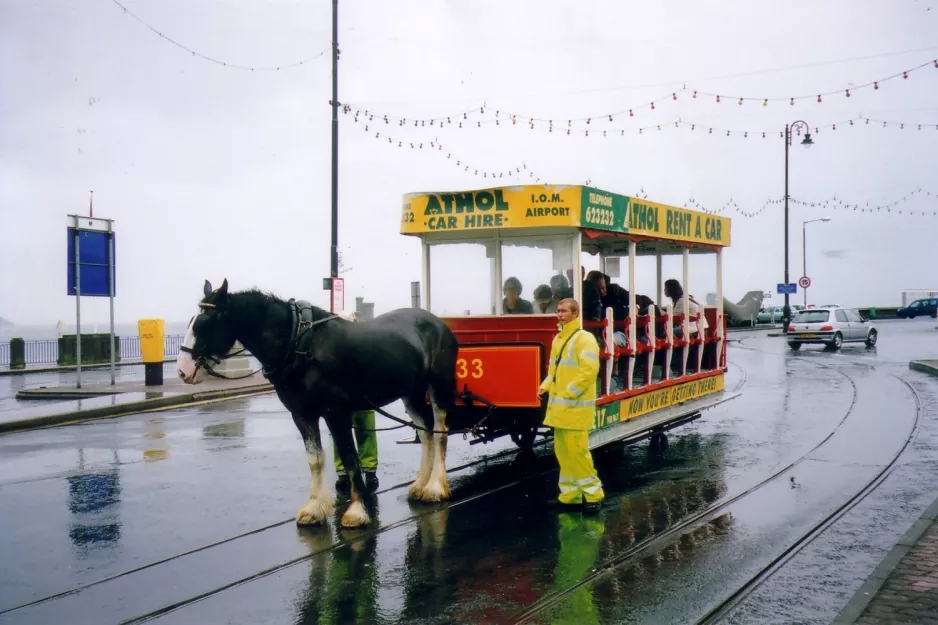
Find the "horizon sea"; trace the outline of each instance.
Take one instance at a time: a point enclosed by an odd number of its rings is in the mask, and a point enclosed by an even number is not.
[[[8,342],[12,338],[21,338],[27,341],[56,340],[59,335],[57,324],[24,324],[0,325],[0,342]],[[189,321],[165,321],[164,336],[184,335]],[[138,337],[138,330],[136,322],[132,323],[115,323],[115,335],[119,337]],[[90,322],[81,324],[82,334],[91,334],[96,333],[107,334],[110,330],[110,323],[94,323]],[[62,326],[62,334],[75,334],[75,323],[67,323]]]

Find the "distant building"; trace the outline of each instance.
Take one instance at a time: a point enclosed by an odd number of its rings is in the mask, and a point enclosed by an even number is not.
[[[355,313],[359,321],[366,321],[374,318],[374,303],[365,303],[363,297],[355,297]]]

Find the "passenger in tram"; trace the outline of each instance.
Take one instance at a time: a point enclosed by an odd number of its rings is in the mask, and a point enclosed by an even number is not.
[[[573,290],[565,276],[561,274],[556,274],[551,277],[549,281],[554,301],[554,307],[556,307],[562,299],[571,298],[574,296]]]
[[[553,295],[550,287],[546,284],[540,284],[534,291],[533,295],[535,302],[535,314],[555,314],[557,307],[557,300],[553,300]]]
[[[683,289],[678,281],[674,279],[669,279],[664,282],[664,294],[671,299],[674,305],[673,312],[675,316],[684,313],[684,294]],[[688,330],[691,337],[696,339],[700,336],[700,332],[704,331],[709,327],[705,316],[701,313],[699,327],[697,321],[688,320]],[[672,370],[680,371],[682,358],[682,347],[674,351],[672,363]],[[696,316],[700,310],[700,305],[692,296],[688,296],[689,303],[687,315]],[[696,362],[698,345],[694,345],[688,351],[688,371],[692,368],[690,363]],[[674,322],[674,335],[677,339],[683,336],[683,324]]]
[[[507,279],[503,286],[503,292],[505,296],[502,305],[502,310],[503,314],[534,314],[534,310],[531,302],[520,297],[523,289],[521,283],[517,278],[512,276]]]
[[[584,321],[593,321],[603,319],[603,312],[602,297],[607,292],[605,279],[602,273],[594,270],[588,273],[583,283],[583,313],[582,317]]]

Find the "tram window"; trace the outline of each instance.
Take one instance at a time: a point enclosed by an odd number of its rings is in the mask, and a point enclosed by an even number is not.
[[[567,276],[572,275],[573,265],[572,243],[569,238],[525,239],[502,239],[501,244],[502,288],[510,278],[515,278],[521,285],[520,302],[515,306],[515,310],[527,311],[527,314],[550,314],[554,312],[553,307],[539,305],[535,300],[534,292],[539,286],[546,285],[549,290],[551,277],[557,274]],[[508,305],[504,299],[498,304],[502,309],[500,314],[510,314],[504,307]],[[505,296],[503,287],[500,291]],[[526,308],[529,302],[531,309]]]
[[[430,245],[430,282],[429,287],[430,311],[439,316],[490,315],[494,313],[494,305],[491,284],[492,276],[494,272],[494,242],[482,242],[476,243],[461,242]]]

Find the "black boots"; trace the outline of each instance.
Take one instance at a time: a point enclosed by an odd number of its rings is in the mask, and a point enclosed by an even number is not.
[[[379,488],[379,481],[375,471],[364,471],[364,480],[367,491],[374,492]],[[347,473],[342,473],[338,475],[335,486],[337,492],[348,492],[350,489],[350,481]]]

